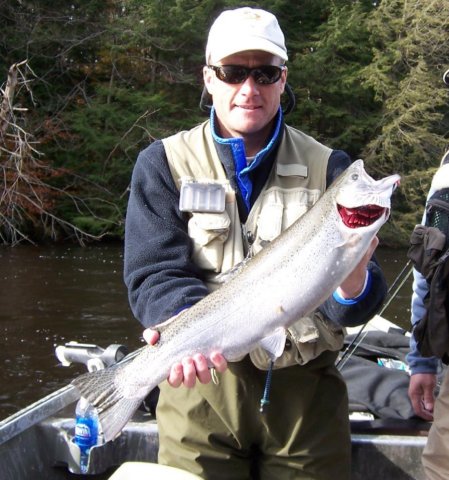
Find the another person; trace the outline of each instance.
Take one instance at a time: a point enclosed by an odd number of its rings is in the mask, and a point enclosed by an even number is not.
[[[440,367],[440,359],[436,357],[425,357],[418,351],[416,338],[412,335],[410,343],[410,352],[407,357],[411,373],[409,388],[409,395],[415,414],[427,421],[433,421],[424,451],[422,460],[427,480],[444,480],[449,478],[449,376],[445,374],[437,399],[435,395],[437,384],[437,377]],[[413,272],[414,277],[411,307],[411,320],[413,327],[424,317],[426,310],[424,300],[429,291],[429,285],[425,277],[415,268]],[[449,188],[449,150],[443,157],[440,168],[435,175],[428,193],[427,201],[439,190],[443,188]],[[425,210],[421,224],[425,225],[427,220]]]
[[[216,276],[258,251],[313,205],[333,181],[352,162],[346,153],[332,150],[285,123],[280,99],[286,87],[288,58],[283,35],[276,18],[267,11],[246,7],[222,12],[211,27],[206,48],[206,65],[203,69],[204,83],[212,102],[210,119],[193,129],[153,143],[140,154],[134,170],[126,222],[125,279],[133,312],[145,327],[154,328],[205,297],[216,285]],[[168,381],[161,385],[157,413],[160,441],[159,462],[187,470],[209,479],[301,479],[344,480],[350,478],[350,434],[346,385],[334,364],[344,336],[344,326],[364,323],[376,313],[386,295],[386,284],[380,268],[371,258],[379,240],[375,238],[362,261],[334,294],[310,317],[299,320],[290,330],[284,353],[274,367],[269,407],[265,415],[258,412],[269,362],[264,350],[259,349],[237,362],[228,363],[218,351],[209,358],[219,373],[218,384],[212,383],[206,357],[198,355],[172,367]],[[209,188],[212,181],[226,192],[226,209],[221,213]],[[208,202],[192,205],[205,189],[212,195]],[[157,342],[157,332],[148,328],[144,336],[150,344]],[[180,189],[186,189],[192,195],[180,198]],[[183,384],[189,388],[171,388]]]

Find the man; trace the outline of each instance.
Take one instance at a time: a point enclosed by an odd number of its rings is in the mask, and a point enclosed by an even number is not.
[[[424,450],[422,460],[427,480],[441,480],[449,478],[449,378],[446,373],[437,397],[435,400],[435,393],[437,385],[437,376],[440,366],[440,359],[434,356],[430,357],[421,355],[417,347],[417,342],[413,333],[410,342],[410,352],[407,357],[411,374],[409,388],[409,395],[415,414],[427,421],[433,421],[426,446]],[[429,291],[429,285],[424,276],[414,268],[413,273],[414,277],[411,307],[411,321],[414,328],[424,316],[426,311],[424,300]],[[440,168],[434,176],[428,195],[427,201],[438,191],[445,188],[449,188],[449,150],[443,157]],[[421,224],[425,225],[427,220],[425,210]]]
[[[246,8],[222,12],[211,27],[206,48],[206,65],[203,70],[204,84],[212,99],[211,119],[190,130],[153,143],[140,154],[134,170],[126,224],[125,279],[133,312],[145,327],[154,327],[200,300],[216,285],[216,275],[230,269],[247,256],[254,254],[312,206],[330,184],[351,162],[344,152],[331,150],[301,132],[285,125],[280,100],[287,81],[287,54],[283,34],[275,17],[264,10]],[[350,439],[346,387],[334,364],[344,336],[342,325],[365,323],[381,304],[386,292],[385,280],[377,264],[370,260],[378,241],[376,237],[360,263],[334,294],[310,317],[299,320],[290,330],[284,353],[275,365],[269,407],[264,415],[258,411],[269,362],[265,352],[260,348],[238,362],[228,363],[217,351],[209,359],[219,373],[217,382],[212,382],[206,358],[198,355],[173,366],[167,382],[161,384],[157,415],[160,439],[159,462],[185,469],[209,479],[350,479]],[[157,332],[149,329],[143,334],[149,343],[157,342]],[[226,200],[224,210],[216,208],[221,192]]]

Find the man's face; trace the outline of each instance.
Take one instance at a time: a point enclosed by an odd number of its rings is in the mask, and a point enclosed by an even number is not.
[[[257,84],[253,77],[249,76],[244,82],[237,84],[230,84],[219,80],[212,69],[204,67],[204,81],[208,91],[212,96],[221,136],[226,138],[235,137],[250,138],[254,140],[254,136],[260,136],[262,144],[266,139],[272,128],[272,121],[278,110],[280,103],[280,98],[285,86],[287,75],[286,68],[282,73],[280,79],[272,84]],[[265,65],[274,65],[278,66],[282,64],[281,59],[266,52],[258,51],[246,51],[226,57],[215,65],[236,65],[250,67],[257,67]]]

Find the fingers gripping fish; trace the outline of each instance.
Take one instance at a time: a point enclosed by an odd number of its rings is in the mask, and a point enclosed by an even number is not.
[[[160,332],[159,342],[155,346],[148,345],[132,360],[107,369],[82,375],[74,380],[73,384],[98,410],[105,441],[109,441],[117,436],[150,391],[167,378],[172,364],[200,352],[207,357],[214,351],[220,351],[229,362],[239,358],[261,345],[275,358],[283,352],[286,335],[285,330],[297,320],[312,312],[330,296],[361,260],[376,233],[389,217],[391,195],[400,178],[396,174],[377,181],[365,173],[363,161],[358,160],[345,170],[313,207],[259,253],[244,264],[228,282],[174,319],[157,327]],[[250,291],[252,295],[241,295]]]

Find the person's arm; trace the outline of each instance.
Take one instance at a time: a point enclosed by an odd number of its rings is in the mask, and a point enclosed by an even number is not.
[[[411,314],[412,334],[410,338],[410,350],[407,356],[407,361],[412,375],[419,374],[436,374],[438,369],[439,362],[436,357],[422,357],[418,349],[416,340],[413,334],[413,328],[425,314],[425,310],[424,299],[428,291],[428,285],[426,279],[415,269],[413,269],[413,280],[411,306]]]
[[[187,232],[187,219],[179,210],[179,192],[170,173],[161,141],[152,144],[139,155],[132,176],[131,189],[126,218],[124,264],[124,278],[127,286],[130,305],[135,317],[146,327],[154,326],[166,320],[185,308],[199,301],[208,293],[208,289],[201,279],[199,270],[191,260],[192,244]]]
[[[408,393],[415,413],[422,418],[429,421],[433,421],[433,412],[435,400],[435,391],[437,383],[437,374],[440,362],[438,358],[434,357],[422,357],[417,347],[417,343],[412,330],[412,334],[410,340],[410,350],[407,356],[407,361],[409,365],[411,374]],[[414,280],[411,307],[411,320],[412,328],[424,316],[425,312],[424,298],[428,292],[429,287],[427,281],[415,268],[413,271]],[[441,165],[445,165],[449,163],[449,150],[442,156]],[[427,200],[434,194],[433,184],[429,191]],[[424,209],[422,224],[426,223],[426,214]]]
[[[365,267],[365,284],[359,280],[358,284],[361,289],[359,294],[351,298],[351,294],[349,290],[344,290],[345,283],[353,281],[349,278],[341,285],[339,289],[321,305],[319,309],[327,318],[340,325],[348,327],[353,326],[360,325],[369,321],[379,310],[387,293],[387,287],[385,278],[381,269],[377,263],[373,260],[371,254],[377,245],[377,239],[374,239],[365,256],[355,270]],[[351,291],[356,292],[356,287]],[[370,259],[366,264],[369,255]]]
[[[424,299],[428,292],[429,286],[424,276],[414,268],[413,273],[412,295],[411,302],[411,316],[412,334],[410,338],[410,350],[406,358],[408,364],[410,369],[410,380],[408,394],[411,401],[414,412],[420,417],[429,421],[433,420],[433,411],[435,399],[435,391],[437,380],[437,373],[439,365],[439,360],[435,357],[423,357],[418,350],[417,343],[413,331],[414,326],[424,317],[426,309]],[[426,212],[424,208],[422,220],[423,226],[426,222]],[[434,193],[431,186],[427,199]]]
[[[162,142],[155,142],[140,154],[133,172],[131,190],[126,219],[124,273],[131,309],[136,317],[146,328],[143,333],[144,339],[150,344],[157,343],[160,334],[152,328],[175,316],[207,295],[208,289],[201,279],[199,270],[191,260],[191,241],[187,231],[187,220],[179,210],[179,193],[169,170]],[[203,383],[210,382],[211,376],[207,360],[202,354],[173,365],[168,380],[171,385],[176,387],[182,384],[191,388],[197,379]],[[223,356],[214,352],[208,360],[220,373],[228,367]]]
[[[409,365],[411,374],[410,379],[408,393],[415,414],[427,421],[433,421],[433,412],[435,400],[435,390],[437,382],[437,371],[439,362],[437,358],[433,357],[422,357],[417,347],[417,343],[414,337],[412,329],[412,334],[410,340],[410,350],[407,356],[407,361]],[[411,322],[413,327],[424,315],[425,309],[423,300],[428,291],[427,280],[414,268],[413,273],[414,277],[411,307]]]

